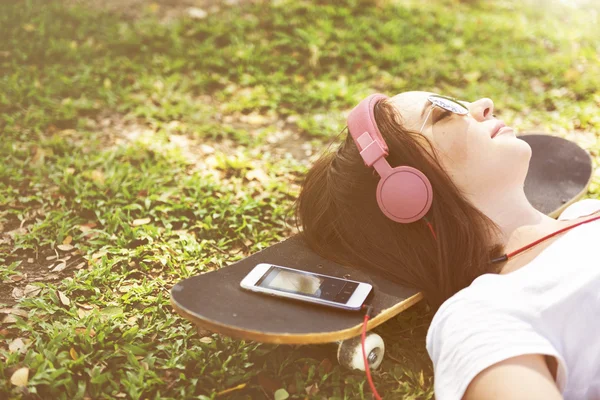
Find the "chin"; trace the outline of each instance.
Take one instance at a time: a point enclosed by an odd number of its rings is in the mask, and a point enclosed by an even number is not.
[[[516,140],[516,142],[521,142],[516,145],[517,148],[514,157],[514,161],[518,172],[519,178],[524,183],[528,172],[530,160],[532,155],[532,150],[529,144],[522,140]]]
[[[484,167],[489,173],[490,178],[492,176],[498,186],[502,186],[506,185],[511,186],[518,182],[523,184],[528,173],[530,160],[532,155],[532,149],[528,143],[515,137],[506,137],[501,139],[502,141],[501,146],[495,149],[497,153],[493,155],[495,161],[489,164],[489,168]]]
[[[527,158],[527,164],[531,158],[532,152],[532,150],[530,146],[526,141],[518,139],[514,141],[516,142],[515,147],[517,148],[519,155],[523,155],[522,156]]]

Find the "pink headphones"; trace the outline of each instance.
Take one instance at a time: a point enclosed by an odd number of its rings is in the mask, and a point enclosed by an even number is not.
[[[360,102],[349,114],[347,121],[348,128],[366,166],[373,167],[381,177],[376,190],[377,202],[382,212],[393,221],[401,223],[409,223],[414,222],[424,217],[431,207],[433,194],[432,187],[428,179],[421,171],[409,166],[400,166],[392,168],[385,158],[389,154],[387,146],[375,122],[373,110],[377,101],[389,98],[382,94],[372,94]]]

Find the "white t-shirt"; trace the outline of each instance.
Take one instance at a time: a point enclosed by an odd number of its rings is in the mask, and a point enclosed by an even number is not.
[[[506,275],[485,274],[474,280],[470,286],[460,291],[445,302],[436,313],[427,334],[426,346],[434,367],[434,387],[437,400],[460,400],[474,377],[489,366],[509,358],[526,354],[541,354],[554,356],[558,363],[556,383],[566,400],[600,400],[600,219],[569,230],[541,252],[532,262]],[[600,200],[586,199],[569,206],[560,216],[561,220],[574,219],[600,210]]]

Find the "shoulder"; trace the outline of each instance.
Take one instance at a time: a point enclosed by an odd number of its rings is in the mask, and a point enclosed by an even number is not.
[[[558,220],[569,220],[574,219],[594,213],[600,210],[600,199],[585,199],[574,203],[569,206],[562,212],[558,218]]]
[[[489,282],[481,282],[458,293],[442,305],[435,315],[427,334],[426,346],[434,367],[436,399],[461,399],[473,379],[489,367],[512,358],[529,354],[540,354],[553,356],[560,360],[562,358],[547,338],[543,336],[537,328],[536,312],[510,296],[496,296],[488,290],[494,286]],[[494,284],[503,285],[499,280],[494,280]]]
[[[488,330],[490,324],[505,318],[511,313],[510,302],[518,300],[509,298],[509,303],[503,302],[502,288],[503,284],[501,276],[489,276],[483,275],[475,280],[470,286],[460,291],[443,303],[435,314],[428,331],[426,339],[427,348],[433,358],[440,357],[447,343],[463,341],[466,336],[470,336],[474,333],[479,334]]]
[[[468,321],[480,321],[479,316],[482,316],[484,320],[494,315],[498,315],[498,312],[512,308],[510,303],[517,303],[520,301],[511,295],[506,295],[510,288],[503,276],[495,274],[484,274],[475,279],[469,286],[461,290],[445,301],[435,314],[429,329],[428,336],[432,336],[439,331],[442,331],[455,325],[459,326]]]

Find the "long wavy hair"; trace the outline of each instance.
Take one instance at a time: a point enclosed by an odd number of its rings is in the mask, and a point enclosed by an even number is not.
[[[447,299],[484,273],[497,273],[503,264],[490,264],[489,260],[503,254],[503,246],[496,242],[500,231],[494,222],[468,201],[444,170],[430,141],[424,136],[403,128],[401,116],[393,105],[379,100],[374,109],[375,121],[389,149],[387,160],[391,166],[406,165],[417,168],[427,176],[433,187],[433,202],[427,217],[434,229],[437,240],[423,220],[408,224],[397,223],[387,218],[378,207],[375,192],[380,178],[374,169],[365,166],[350,133],[335,152],[327,152],[313,164],[304,179],[300,193],[294,205],[296,225],[311,250],[329,260],[382,275],[389,279],[422,292],[430,307],[435,310]]]

